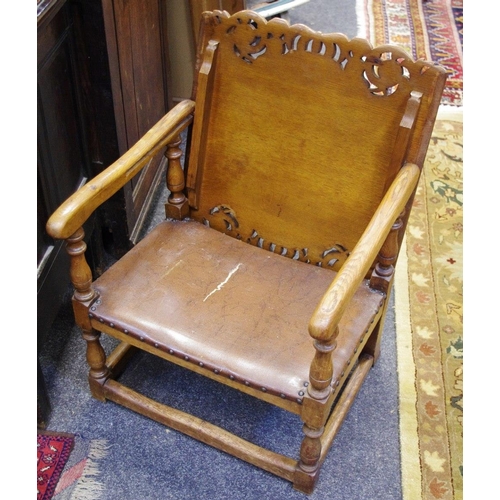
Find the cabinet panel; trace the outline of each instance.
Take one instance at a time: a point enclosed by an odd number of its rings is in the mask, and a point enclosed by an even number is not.
[[[82,118],[81,97],[79,91],[77,66],[75,61],[73,25],[67,3],[59,1],[53,3],[53,8],[39,26],[38,38],[37,91],[37,145],[38,149],[37,182],[37,214],[38,236],[37,240],[38,292],[39,301],[38,314],[38,325],[41,330],[48,328],[59,307],[60,302],[69,282],[65,252],[61,251],[62,243],[51,240],[45,232],[45,224],[50,214],[83,183],[88,175],[88,161],[84,145],[85,141]]]
[[[166,15],[163,2],[156,0],[105,0],[103,4],[105,17],[105,25],[111,76],[113,87],[113,96],[120,152],[123,153],[139,140],[165,113],[169,109],[168,92],[169,65],[166,43]],[[145,215],[150,205],[152,194],[161,177],[163,162],[163,157],[160,153],[125,189],[128,227],[131,241],[135,243]]]

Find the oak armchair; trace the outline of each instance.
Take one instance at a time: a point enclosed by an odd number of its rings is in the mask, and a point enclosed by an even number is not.
[[[202,15],[192,100],[180,102],[119,160],[72,196],[51,216],[46,229],[55,238],[66,239],[71,262],[70,275],[75,289],[73,301],[75,318],[87,343],[90,389],[95,398],[112,400],[292,482],[300,491],[312,492],[327,451],[380,350],[380,339],[399,247],[430,138],[446,76],[442,68],[423,61],[414,61],[397,46],[372,47],[367,41],[338,34],[321,34],[279,19],[267,20],[248,10],[232,15],[216,10]],[[297,457],[288,457],[263,448],[200,419],[145,397],[116,379],[134,349],[140,349],[300,416],[304,424],[302,442],[297,444]],[[163,150],[168,159],[166,219],[93,283],[86,260],[82,226],[94,210],[140,171],[152,156]],[[121,341],[107,358],[99,341],[102,332]],[[183,169],[180,133],[189,128],[187,155]]]

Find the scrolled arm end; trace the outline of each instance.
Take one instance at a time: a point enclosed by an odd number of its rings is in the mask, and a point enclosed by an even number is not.
[[[182,130],[191,123],[195,104],[192,100],[187,99],[180,102],[166,114],[133,146],[120,158],[72,195],[55,211],[46,224],[47,234],[56,239],[67,239],[80,227],[102,203],[108,199],[129,181],[148,163],[149,159],[159,152],[174,137],[178,136]]]
[[[333,323],[331,320],[331,315],[324,313],[320,310],[317,309],[311,318],[308,326],[308,330],[311,337],[317,341],[322,342],[329,342],[333,340],[336,336],[337,330],[337,323]]]

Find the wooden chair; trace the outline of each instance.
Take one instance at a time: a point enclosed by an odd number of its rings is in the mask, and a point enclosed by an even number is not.
[[[292,482],[300,491],[312,492],[326,454],[363,381],[379,354],[380,339],[399,247],[430,138],[446,76],[444,69],[423,61],[414,61],[397,46],[372,47],[367,41],[338,34],[321,34],[279,19],[268,21],[253,12],[203,12],[193,97],[177,104],[125,155],[69,198],[51,217],[46,228],[54,238],[66,239],[74,288],[74,314],[86,340],[91,393],[100,400],[112,400]],[[144,351],[301,416],[303,423],[303,442],[297,444],[297,457],[287,457],[244,440],[205,421],[149,399],[116,380],[134,348]],[[93,283],[86,263],[83,224],[94,210],[133,177],[161,150],[168,157],[166,219]],[[107,358],[100,342],[101,331],[122,341]],[[180,133],[189,127],[186,167],[183,171]]]

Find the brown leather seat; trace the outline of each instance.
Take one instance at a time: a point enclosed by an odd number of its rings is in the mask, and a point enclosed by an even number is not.
[[[160,224],[141,242],[94,282],[94,288],[100,297],[90,309],[93,326],[100,330],[106,325],[132,338],[185,361],[199,372],[207,371],[240,384],[301,403],[309,380],[309,370],[315,351],[308,333],[308,321],[335,276],[335,271],[287,259],[239,241],[192,221],[167,221]],[[358,289],[340,324],[332,384],[336,387],[356,353],[363,348],[369,327],[380,315],[384,297],[382,293],[371,289],[366,281]]]
[[[47,230],[52,237],[66,239],[71,262],[75,318],[86,339],[90,389],[97,399],[114,401],[290,481],[301,491],[312,492],[326,455],[370,369],[379,356],[381,335],[399,249],[446,78],[445,70],[424,61],[415,61],[394,45],[374,48],[365,39],[348,40],[343,34],[319,34],[302,25],[290,26],[280,18],[268,21],[248,10],[231,15],[216,10],[202,16],[192,100],[181,101],[121,158],[65,202],[48,221]],[[118,381],[118,375],[138,348],[299,415],[304,424],[298,458],[287,457],[254,444],[198,418],[148,398]],[[83,224],[96,209],[141,170],[153,156],[164,151],[168,160],[166,220],[94,282],[85,259]],[[101,331],[122,341],[108,357],[100,343]],[[183,166],[180,133],[188,128],[187,160]]]

